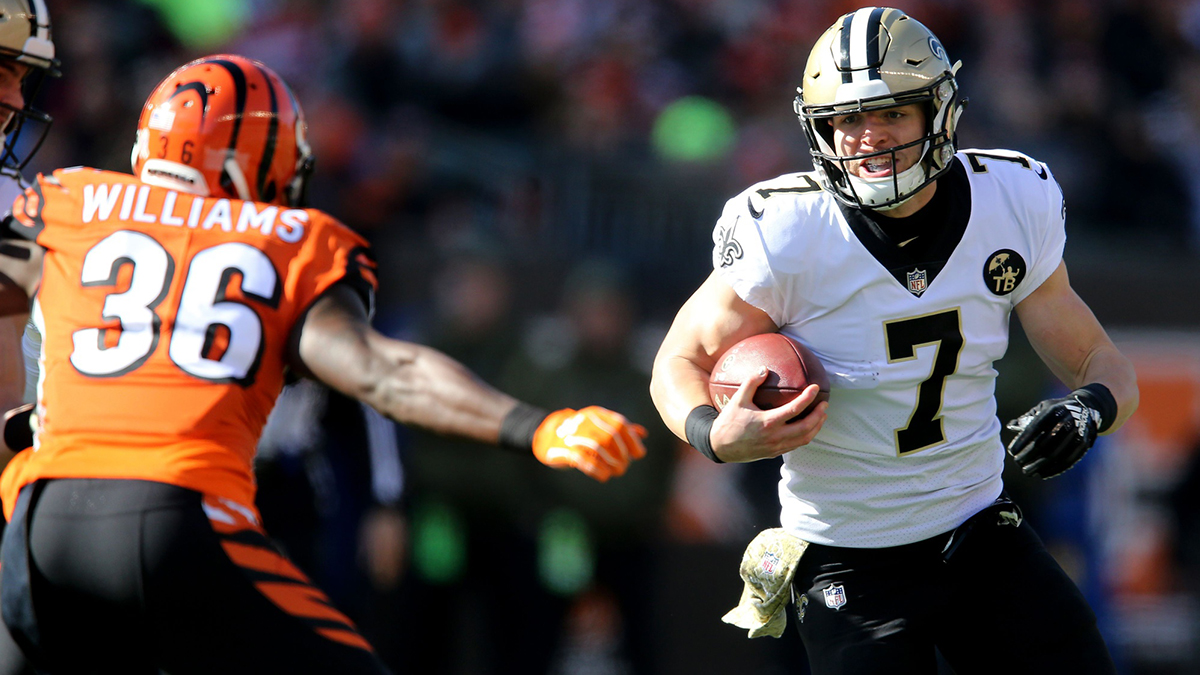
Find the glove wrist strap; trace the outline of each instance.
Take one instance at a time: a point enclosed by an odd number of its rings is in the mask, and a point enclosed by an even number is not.
[[[706,457],[716,463],[725,463],[716,456],[711,444],[710,434],[713,424],[719,413],[713,405],[700,405],[693,409],[689,414],[685,422],[685,434],[688,442]]]
[[[1097,426],[1098,433],[1104,433],[1112,424],[1117,416],[1118,406],[1115,398],[1107,387],[1100,383],[1092,383],[1072,392],[1072,395],[1077,397],[1086,405],[1100,414],[1100,420]]]
[[[500,428],[498,443],[499,447],[520,453],[531,452],[535,433],[539,426],[549,414],[546,410],[521,402],[516,405],[505,417]]]

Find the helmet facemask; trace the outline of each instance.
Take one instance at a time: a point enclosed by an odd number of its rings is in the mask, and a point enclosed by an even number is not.
[[[0,150],[0,166],[18,171],[24,168],[41,147],[45,140],[53,120],[50,115],[32,107],[29,103],[36,95],[47,73],[43,70],[31,67],[22,85],[22,96],[27,103],[24,108],[18,109],[0,101],[0,115],[9,115],[8,123],[3,128],[2,150]]]

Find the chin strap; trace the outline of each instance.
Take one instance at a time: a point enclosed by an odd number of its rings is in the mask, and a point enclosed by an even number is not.
[[[888,211],[899,207],[919,191],[917,187],[925,181],[928,173],[923,161],[925,152],[915,165],[896,176],[870,179],[857,177],[847,173],[847,178],[855,195],[863,206],[881,211]],[[876,207],[875,204],[889,201],[897,196],[897,190],[901,194],[909,190],[908,195],[896,203]]]
[[[226,156],[223,166],[224,175],[228,176],[230,182],[237,192],[237,198],[244,200],[252,200],[250,189],[245,177],[241,169],[236,160],[234,150],[228,150]]]

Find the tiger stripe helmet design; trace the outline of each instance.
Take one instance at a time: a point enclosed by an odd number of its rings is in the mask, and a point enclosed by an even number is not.
[[[824,188],[845,204],[855,207],[888,210],[905,201],[950,168],[956,148],[955,130],[967,99],[961,98],[955,76],[962,62],[951,64],[941,43],[930,30],[898,9],[867,7],[841,16],[817,41],[809,56],[794,108],[804,126],[814,164]],[[912,143],[850,158],[838,156],[833,144],[832,118],[850,114],[914,104],[925,106],[926,134]],[[871,179],[852,175],[845,165],[849,161],[890,154],[895,166],[895,152],[919,145],[923,146],[920,160],[907,170],[886,177]]]
[[[306,138],[306,123],[298,101],[286,83],[264,63],[237,55],[212,55],[181,66],[160,83],[147,100],[141,114],[132,155],[133,171],[143,182],[205,196],[221,196],[288,206],[302,206],[314,159]]]
[[[3,138],[0,142],[0,165],[18,171],[24,167],[41,146],[52,122],[51,116],[32,107],[32,102],[46,76],[59,77],[61,73],[51,35],[51,24],[44,0],[0,0],[0,59],[7,59],[27,66],[29,70],[21,85],[24,108],[18,109],[5,103],[0,103],[0,116],[3,120]],[[26,122],[33,120],[34,137],[27,138],[22,135]]]

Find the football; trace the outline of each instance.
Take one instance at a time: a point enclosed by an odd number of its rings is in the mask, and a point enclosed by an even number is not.
[[[829,399],[829,378],[821,362],[810,350],[800,343],[780,333],[766,333],[749,337],[730,347],[718,361],[709,378],[709,394],[719,411],[735,393],[743,381],[755,374],[760,366],[766,366],[769,372],[765,381],[758,388],[753,399],[754,404],[764,410],[779,407],[799,396],[808,385],[814,383],[819,385],[820,391],[817,398],[800,416],[807,415],[819,402]]]

